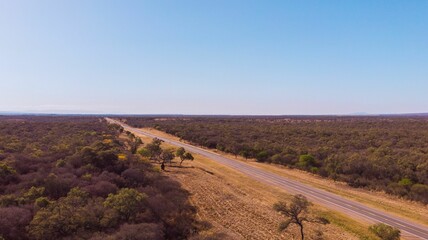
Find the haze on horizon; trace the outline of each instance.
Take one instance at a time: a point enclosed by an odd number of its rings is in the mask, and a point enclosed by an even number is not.
[[[407,113],[428,112],[428,1],[183,1],[64,1],[44,0],[40,1],[0,0],[0,111],[30,112],[77,113],[187,114],[345,114],[361,112],[372,113]]]

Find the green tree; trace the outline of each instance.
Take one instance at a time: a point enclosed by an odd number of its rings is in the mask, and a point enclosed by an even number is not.
[[[181,147],[177,149],[175,155],[180,158],[181,161],[183,161],[184,157],[185,152],[186,153],[185,149],[182,147]]]
[[[256,156],[256,160],[260,162],[264,162],[267,161],[268,157],[269,157],[269,153],[268,152],[263,150],[264,151],[260,151]]]
[[[193,161],[194,159],[193,155],[191,153],[187,152],[183,155],[183,158],[181,159],[180,166],[184,160],[188,160]]]
[[[297,165],[298,166],[304,169],[309,169],[316,166],[316,162],[314,157],[313,156],[309,154],[305,154],[300,156]]]
[[[192,154],[188,152],[187,153],[183,147],[179,147],[181,148],[178,148],[175,155],[180,158],[180,166],[182,165],[183,161],[188,160],[192,160],[190,161],[194,160],[194,158]]]
[[[147,154],[150,159],[154,160],[158,160],[162,152],[161,146],[162,140],[158,139],[159,138],[154,138],[151,143],[147,144],[145,148],[147,150]]]
[[[413,185],[413,183],[411,179],[407,178],[402,178],[398,183],[400,186],[409,187],[412,185]]]
[[[369,230],[376,234],[378,236],[383,240],[396,240],[400,239],[400,237],[401,233],[399,229],[393,227],[382,223],[378,223],[369,227]]]
[[[42,197],[45,191],[45,188],[43,187],[38,187],[32,186],[28,191],[23,194],[23,198],[24,202],[32,202],[41,197]]]
[[[133,189],[128,188],[124,188],[120,190],[115,194],[109,194],[104,202],[104,206],[113,209],[118,212],[120,217],[125,220],[128,220],[135,216],[138,213],[143,210],[144,206],[144,202],[147,196],[145,194]]]
[[[175,156],[172,150],[170,149],[164,149],[166,150],[162,150],[162,152],[160,156],[160,160],[161,159],[163,163],[171,163],[171,162],[174,158]]]
[[[87,216],[88,214],[87,209],[84,208],[89,199],[89,194],[79,188],[74,188],[69,191],[66,197],[60,198],[58,201],[48,204],[45,208],[41,208],[35,215],[29,226],[29,232],[32,237],[36,239],[58,239],[76,232],[88,225],[88,220]]]

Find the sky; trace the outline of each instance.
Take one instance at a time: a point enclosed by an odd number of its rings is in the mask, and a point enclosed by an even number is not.
[[[213,1],[161,0],[146,1],[72,0],[0,0],[0,111],[62,113],[168,114],[240,114],[259,115],[383,113],[407,113],[428,112],[428,1],[366,0],[287,1],[217,0]]]

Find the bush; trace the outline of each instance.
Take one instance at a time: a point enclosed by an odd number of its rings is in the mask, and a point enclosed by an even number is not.
[[[164,239],[163,228],[161,225],[157,224],[146,223],[142,223],[140,224],[125,224],[121,226],[119,231],[114,235],[114,239],[121,240],[159,240]]]
[[[379,237],[383,240],[399,240],[401,234],[399,229],[393,227],[382,223],[378,223],[369,227],[369,230],[376,234]]]
[[[110,182],[101,180],[92,185],[85,187],[85,191],[86,189],[92,196],[96,196],[104,198],[108,196],[108,195],[112,193],[116,193],[118,189],[118,187],[114,184]]]
[[[104,206],[116,210],[121,218],[125,220],[128,220],[136,215],[143,210],[144,206],[144,201],[148,195],[143,194],[134,189],[127,188],[123,188],[116,193],[118,194],[109,194],[107,198],[104,202]]]
[[[89,222],[88,213],[94,210],[89,211],[85,207],[89,199],[89,194],[78,188],[73,188],[67,195],[66,197],[61,198],[56,202],[50,204],[45,208],[40,209],[35,215],[29,226],[29,232],[32,237],[36,239],[57,239],[75,233],[80,230],[89,225],[94,225]]]
[[[305,155],[301,155],[299,158],[299,161],[297,162],[297,166],[303,169],[311,169],[311,168],[316,166],[316,162],[314,157],[312,155],[306,154]]]

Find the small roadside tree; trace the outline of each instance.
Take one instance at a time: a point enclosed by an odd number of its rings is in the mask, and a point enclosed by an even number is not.
[[[324,218],[312,219],[308,217],[308,209],[311,204],[307,199],[307,198],[302,195],[298,194],[293,197],[292,202],[288,204],[284,202],[279,202],[274,205],[274,209],[279,212],[283,215],[287,217],[287,220],[281,223],[278,230],[282,231],[288,228],[290,224],[294,224],[298,225],[300,229],[301,239],[304,240],[305,235],[304,234],[304,222],[313,222],[317,223],[326,224],[330,222]]]
[[[181,167],[181,165],[184,160],[188,160],[193,161],[194,159],[193,155],[191,153],[187,152],[186,152],[183,157],[183,159],[181,159],[180,165]]]
[[[177,149],[175,155],[180,158],[181,162],[182,162],[184,158],[184,154],[186,153],[185,149],[182,147],[181,147]]]
[[[183,147],[181,147],[177,149],[175,155],[180,158],[180,166],[182,165],[183,161],[188,160],[192,160],[190,161],[194,160],[194,158],[192,154],[188,152],[187,153]]]
[[[162,142],[162,140],[155,138],[154,138],[151,143],[148,143],[145,148],[140,149],[138,152],[141,155],[145,157],[149,157],[152,160],[157,160],[159,159],[162,152],[162,150],[160,146]]]
[[[164,151],[163,149],[160,155],[160,159],[162,160],[162,163],[167,163],[167,162],[171,164],[171,161],[174,159],[175,155],[174,155],[172,150],[168,149],[165,149]]]

